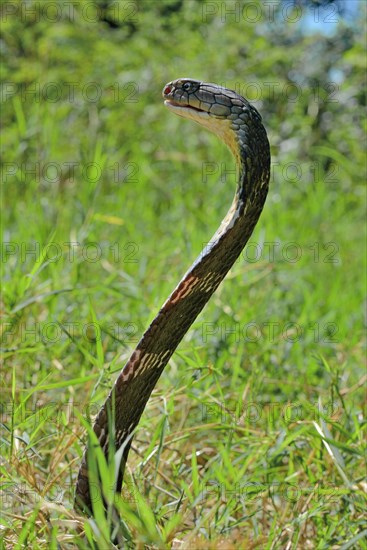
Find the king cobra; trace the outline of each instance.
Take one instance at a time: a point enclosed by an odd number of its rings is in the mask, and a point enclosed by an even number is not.
[[[263,208],[267,196],[270,173],[270,147],[260,114],[247,100],[233,91],[224,87],[187,78],[182,78],[168,83],[163,90],[164,104],[175,114],[192,120],[216,134],[232,151],[237,163],[238,181],[233,201],[228,212],[213,237],[186,273],[160,310],[144,334],[116,380],[115,384],[95,420],[93,429],[107,458],[110,446],[109,438],[113,436],[115,453],[119,451],[120,463],[116,472],[116,491],[121,492],[124,471],[133,435],[150,396],[164,368],[187,331],[226,275],[242,251],[253,231]],[[77,481],[75,500],[75,508],[90,515],[93,511],[92,500],[103,496],[100,486],[92,498],[88,476],[88,446],[84,453]]]

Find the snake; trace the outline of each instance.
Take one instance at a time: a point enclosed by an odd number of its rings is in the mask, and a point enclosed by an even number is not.
[[[261,116],[255,107],[246,99],[234,91],[225,87],[188,78],[181,78],[165,84],[162,94],[165,106],[172,112],[181,117],[192,120],[218,136],[230,149],[236,161],[237,171],[237,182],[233,200],[227,213],[214,235],[202,251],[165,302],[141,338],[116,380],[105,402],[96,416],[93,428],[104,454],[108,459],[111,442],[120,461],[116,469],[115,492],[121,492],[125,467],[134,433],[151,394],[164,369],[181,340],[242,252],[252,233],[262,212],[268,191],[270,175],[270,146]],[[93,499],[104,497],[101,483],[92,490],[88,468],[90,442],[84,452],[76,483],[74,507],[79,511],[88,515],[93,515]]]

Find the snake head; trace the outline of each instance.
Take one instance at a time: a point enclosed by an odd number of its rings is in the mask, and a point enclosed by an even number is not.
[[[162,93],[166,106],[177,115],[193,120],[215,134],[226,143],[238,161],[239,155],[239,137],[238,130],[246,125],[250,105],[245,99],[232,90],[211,83],[207,83],[188,78],[181,78],[166,84]]]
[[[181,78],[168,83],[164,88],[162,93],[166,106],[180,116],[187,118],[192,118],[198,122],[201,117],[205,118],[209,117],[219,119],[227,119],[231,113],[231,109],[233,105],[233,100],[237,99],[239,103],[243,103],[243,99],[233,91],[216,85],[188,78]]]

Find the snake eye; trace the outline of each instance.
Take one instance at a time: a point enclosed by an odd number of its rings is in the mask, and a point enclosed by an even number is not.
[[[191,88],[191,83],[189,82],[185,82],[182,86],[182,87],[185,91],[189,91]]]

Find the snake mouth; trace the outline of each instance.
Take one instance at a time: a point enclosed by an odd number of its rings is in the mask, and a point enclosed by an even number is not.
[[[205,110],[195,107],[189,104],[177,102],[171,99],[165,99],[165,105],[170,108],[177,109],[175,108],[195,111],[202,114],[209,114]]]

